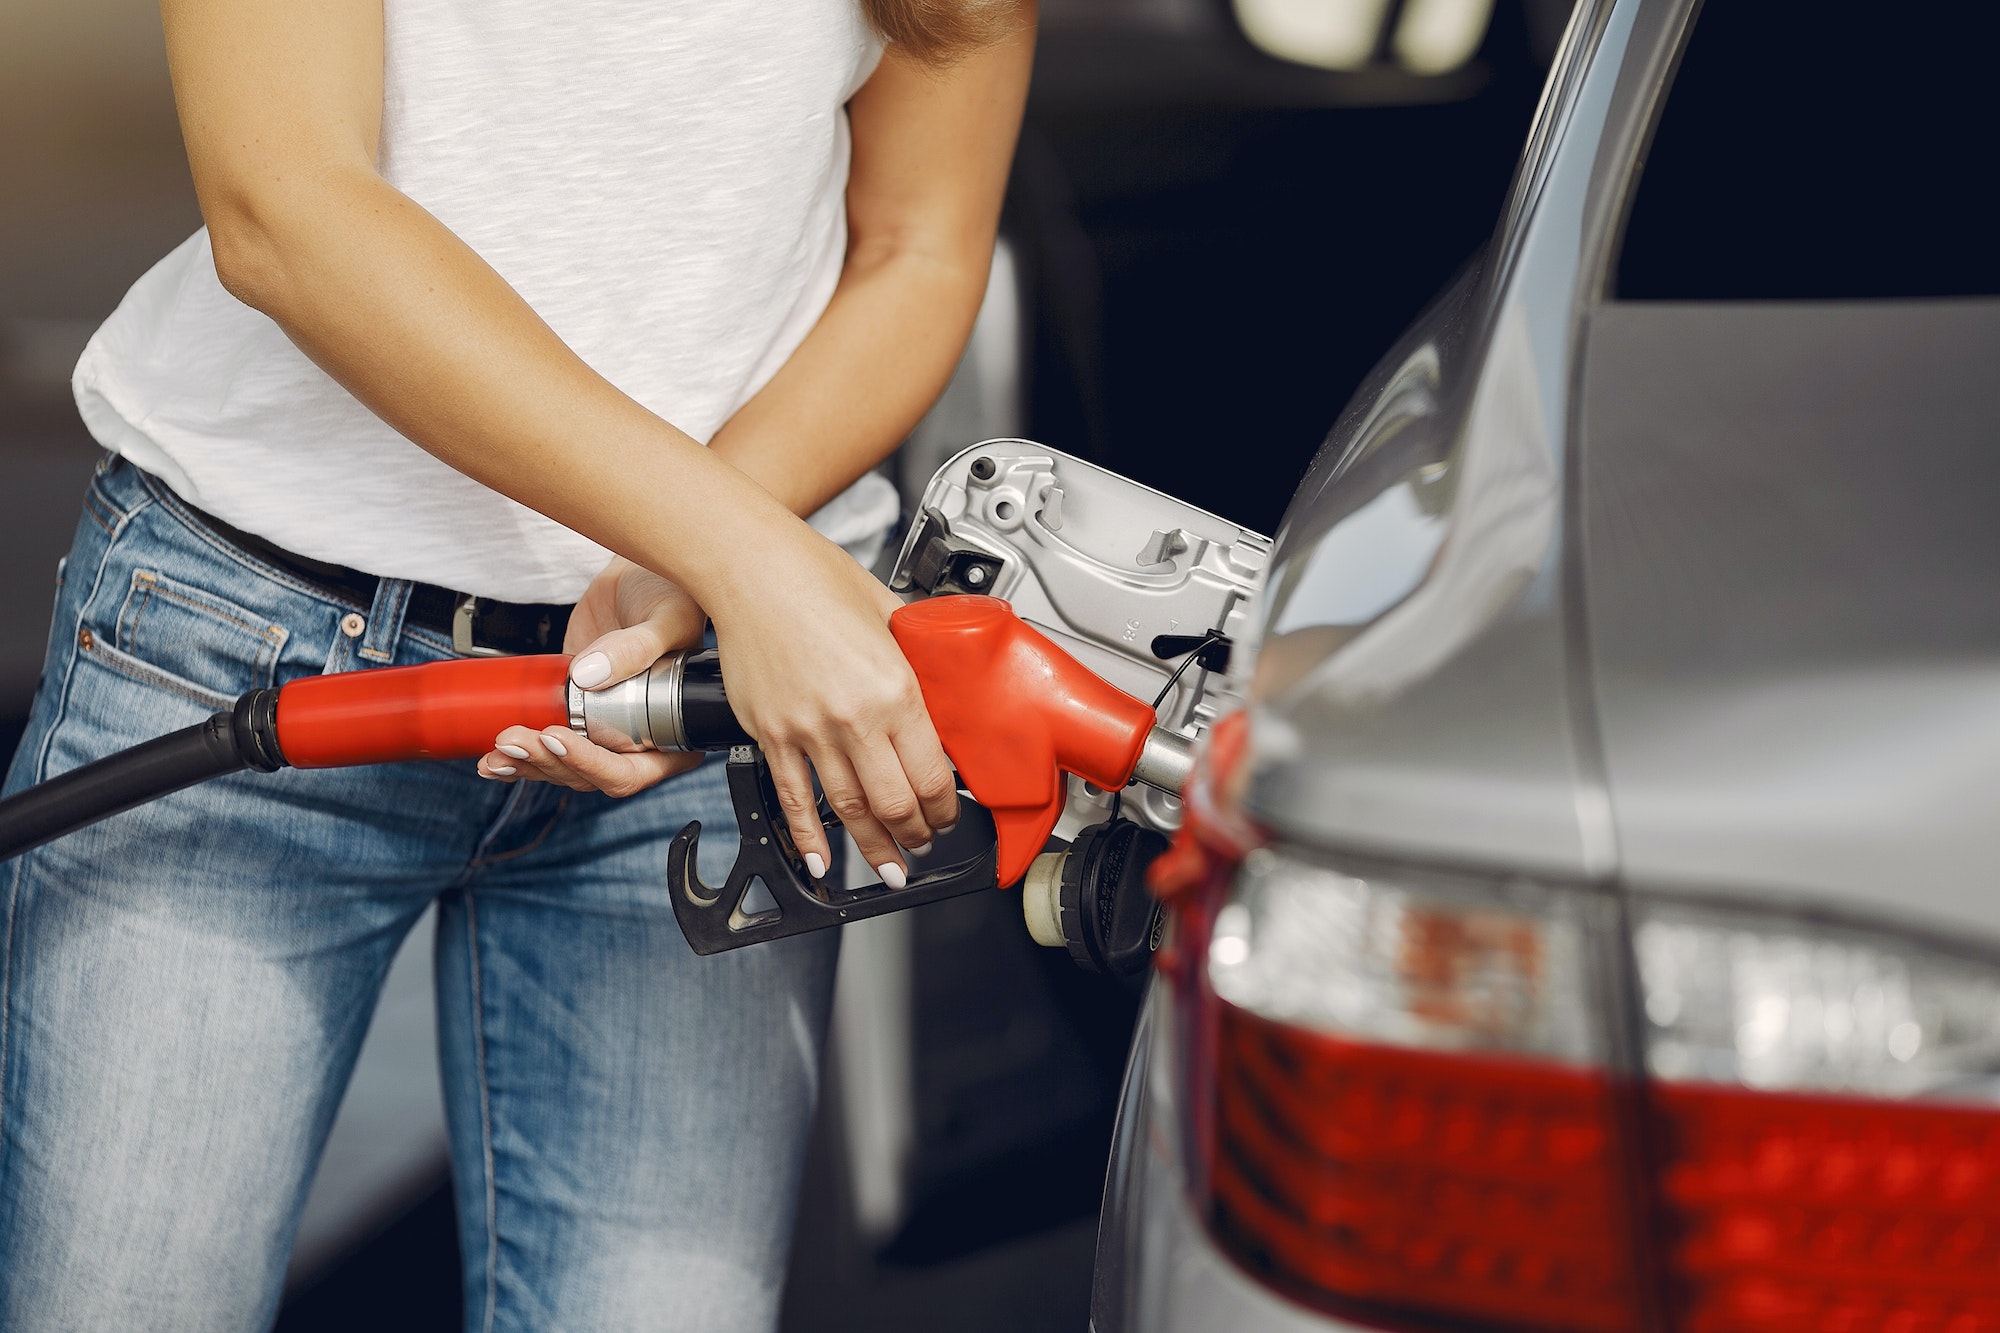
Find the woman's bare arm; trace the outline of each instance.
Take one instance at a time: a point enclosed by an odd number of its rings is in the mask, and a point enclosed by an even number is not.
[[[1034,40],[1034,5],[1026,3],[1013,36],[937,70],[890,50],[850,106],[854,156],[847,195],[849,250],[838,288],[816,326],[775,377],[718,432],[710,444],[796,512],[809,514],[894,450],[934,401],[959,361],[986,287],[999,213],[1025,100]]]
[[[191,167],[221,281],[232,294],[275,320],[299,347],[387,422],[450,465],[680,582],[704,601],[725,602],[737,576],[726,543],[667,540],[666,533],[704,530],[706,518],[722,513],[752,530],[784,527],[783,510],[673,426],[653,415],[589,368],[469,246],[375,171],[382,98],[382,0],[310,0],[276,7],[256,0],[162,0],[168,52]],[[647,495],[643,505],[611,499]]]
[[[307,0],[275,8],[258,0],[162,0],[168,50],[191,165],[222,281],[234,295],[273,318],[308,355],[392,426],[443,461],[684,586],[713,617],[739,714],[765,747],[801,850],[828,855],[813,809],[808,759],[873,865],[898,860],[893,844],[920,845],[956,815],[950,772],[911,675],[882,623],[894,599],[747,475],[624,395],[572,353],[505,281],[441,223],[386,183],[375,170],[382,91],[383,20],[380,0]]]

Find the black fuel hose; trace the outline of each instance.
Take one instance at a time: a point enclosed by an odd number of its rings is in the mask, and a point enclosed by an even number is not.
[[[0,801],[0,862],[97,821],[206,780],[247,768],[270,773],[286,764],[276,742],[276,689],[261,689],[244,694],[231,711],[218,712],[204,722],[168,734],[59,775]]]
[[[728,705],[716,653],[671,654],[647,673],[587,697],[570,685],[566,655],[457,659],[294,680],[283,687],[250,691],[231,710],[65,773],[0,801],[0,862],[102,819],[203,781],[247,768],[268,772],[289,766],[312,769],[425,759],[472,759],[488,750],[497,731],[517,722],[539,727],[579,723],[594,737],[607,727],[655,746],[655,713],[664,749],[724,749],[751,742]]]

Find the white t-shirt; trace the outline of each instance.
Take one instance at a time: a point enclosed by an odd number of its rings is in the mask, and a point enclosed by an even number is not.
[[[655,413],[703,443],[782,366],[825,309],[843,266],[850,141],[844,105],[872,71],[882,49],[851,0],[386,0],[385,96],[379,167],[385,179],[427,209],[487,260],[588,364]],[[142,277],[90,342],[73,377],[80,414],[99,442],[159,476],[198,508],[306,557],[510,601],[573,601],[609,557],[602,547],[451,469],[396,433],[306,358],[273,322],[220,287],[206,231],[198,232]],[[897,513],[894,489],[872,474],[814,518],[821,530],[852,549],[876,544]]]

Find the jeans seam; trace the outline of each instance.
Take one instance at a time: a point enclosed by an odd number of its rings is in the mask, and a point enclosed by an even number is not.
[[[103,473],[95,473],[85,493],[84,506],[86,513],[110,536],[115,538],[124,525],[141,509],[152,502],[149,498],[131,510],[125,509],[104,490],[101,484]]]
[[[497,1186],[485,1034],[482,971],[476,904],[470,887],[462,890],[465,902],[472,999],[472,1024],[479,1099],[484,1198],[486,1217],[485,1307],[482,1322],[482,1333],[491,1333],[496,1320],[498,1245],[497,1207]]]
[[[232,604],[215,593],[208,594],[215,605],[171,588],[158,570],[136,569],[133,574],[132,589],[115,623],[113,643],[105,646],[130,658],[134,663],[171,676],[175,675],[146,660],[139,647],[139,628],[154,598],[184,607],[191,613],[221,625],[229,626],[258,641],[260,645],[251,660],[251,677],[257,687],[274,684],[278,666],[291,635],[289,629],[265,619],[260,622],[242,618],[256,613]],[[129,640],[129,646],[120,647],[120,640]],[[100,657],[109,664],[116,665],[111,659]]]
[[[195,612],[236,627],[248,634],[261,640],[268,646],[281,648],[290,634],[282,627],[267,622],[260,624],[243,620],[218,607],[181,594],[163,585],[157,571],[135,571],[135,578],[146,583],[148,598],[155,596],[177,603]]]
[[[33,781],[38,783],[46,779],[46,767],[53,742],[65,718],[76,678],[76,669],[83,651],[79,635],[71,631],[68,635],[68,654],[50,722],[41,739],[31,771]],[[80,624],[87,616],[89,608],[102,588],[105,572],[112,559],[118,538],[129,524],[132,515],[128,514],[120,532],[107,541],[90,586],[79,601],[77,618]]]
[[[107,522],[103,515],[98,512],[98,506],[94,492],[86,495],[84,508],[87,515],[109,536],[115,536],[115,530],[112,524]]]
[[[34,853],[30,849],[14,859],[8,899],[4,979],[0,977],[0,1148],[4,1148],[4,1133],[9,1108],[7,1094],[8,1060],[11,1054],[11,1006],[14,930],[20,888],[27,861]],[[50,721],[40,741],[30,771],[31,784],[45,780],[48,756],[66,715],[77,672],[81,647],[78,634],[68,634],[68,655]],[[125,514],[118,531],[110,532],[90,586],[78,604],[78,618],[80,622],[102,586],[106,568],[110,563],[120,534],[132,516]],[[10,1156],[0,1150],[0,1163]]]
[[[24,853],[14,859],[9,879],[4,928],[4,951],[0,951],[0,1189],[4,1188],[6,1165],[12,1156],[5,1149],[9,1104],[8,1091],[10,1076],[12,989],[16,915],[24,864],[29,854]]]
[[[137,682],[167,691],[214,710],[228,709],[237,698],[222,691],[213,691],[99,642],[82,651],[92,660]]]

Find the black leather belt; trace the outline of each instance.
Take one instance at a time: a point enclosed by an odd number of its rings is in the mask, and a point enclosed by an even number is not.
[[[518,604],[477,597],[427,583],[413,583],[404,614],[404,624],[422,627],[449,637],[460,656],[497,656],[561,652],[572,606],[564,604]],[[204,513],[182,499],[181,504],[222,539],[320,591],[367,609],[373,604],[380,578],[352,568],[302,557]]]

